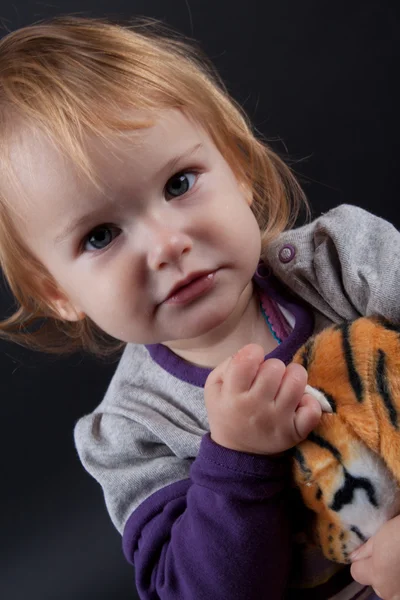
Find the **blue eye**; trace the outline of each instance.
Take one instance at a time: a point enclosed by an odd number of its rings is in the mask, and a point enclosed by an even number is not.
[[[101,250],[105,248],[120,234],[120,230],[114,226],[105,224],[97,227],[90,232],[83,240],[83,249],[90,252],[97,250]]]
[[[180,172],[171,177],[168,181],[165,187],[165,191],[166,195],[170,198],[175,198],[183,195],[189,191],[194,185],[196,180],[197,174],[192,172]]]

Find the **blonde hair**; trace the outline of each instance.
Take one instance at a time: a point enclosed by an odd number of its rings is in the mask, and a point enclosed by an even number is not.
[[[64,17],[16,30],[0,40],[0,160],[5,174],[12,180],[11,142],[18,131],[28,126],[38,128],[57,144],[91,180],[96,181],[85,150],[85,136],[92,134],[108,139],[125,132],[150,126],[151,122],[140,122],[127,119],[128,109],[158,110],[165,108],[179,108],[204,127],[238,179],[253,194],[252,209],[258,221],[264,245],[286,228],[293,225],[301,208],[308,205],[302,191],[287,165],[262,141],[255,136],[247,119],[241,109],[229,95],[212,67],[195,46],[158,25],[146,23],[130,26],[122,26],[102,20],[73,17]],[[57,289],[57,284],[42,264],[33,257],[20,238],[13,224],[12,207],[4,194],[0,194],[0,265],[18,306],[14,314],[0,324],[0,335],[24,345],[50,352],[62,353],[83,349],[103,356],[124,345],[104,335],[88,317],[79,322],[63,322],[52,307],[44,290]]]

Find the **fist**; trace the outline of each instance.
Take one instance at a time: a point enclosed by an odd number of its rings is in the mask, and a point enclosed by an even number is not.
[[[251,344],[246,346],[211,372],[205,384],[205,399],[212,439],[221,446],[243,452],[255,454],[274,454],[282,452],[302,441],[317,424],[321,415],[321,408],[319,402],[305,391],[307,383],[307,373],[301,365],[292,363],[287,368],[282,361],[275,359],[264,360],[264,352],[261,346]]]

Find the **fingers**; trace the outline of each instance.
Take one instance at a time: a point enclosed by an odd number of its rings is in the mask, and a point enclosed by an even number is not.
[[[208,389],[213,386],[217,388],[224,384],[228,392],[239,393],[248,391],[251,387],[260,367],[264,362],[264,351],[261,346],[254,344],[250,344],[240,349],[237,353],[228,358],[214,369],[209,375],[204,386]]]
[[[294,422],[293,420],[294,429],[299,441],[305,439],[310,432],[317,426],[322,414],[322,410],[320,404],[315,398],[308,394],[305,394],[302,398],[299,406],[294,414]]]
[[[259,368],[251,389],[254,394],[262,398],[274,400],[278,392],[287,368],[283,362],[277,359],[268,359],[261,364]]]
[[[219,365],[211,371],[206,380],[205,384],[205,388],[209,388],[213,386],[219,386],[223,383],[226,370],[229,363],[232,357],[229,357]]]
[[[371,578],[374,571],[372,557],[367,558],[352,563],[351,568],[351,577],[359,583],[363,585],[372,585],[372,580]]]
[[[264,360],[264,349],[256,344],[249,344],[221,364],[209,375],[205,387],[205,400],[212,438],[220,445],[241,451],[264,454],[273,454],[282,452],[290,448],[306,437],[309,432],[317,425],[321,415],[321,407],[317,400],[305,392],[307,381],[307,372],[301,365],[293,363],[287,367],[282,361],[275,359]]]
[[[291,363],[287,368],[276,399],[276,408],[282,422],[286,421],[287,424],[286,429],[287,434],[295,444],[305,439],[310,432],[316,427],[321,417],[322,411],[320,403],[312,395],[305,393],[308,375],[305,369],[299,364]]]
[[[350,555],[350,559],[353,561],[357,561],[359,560],[368,558],[372,556],[373,548],[373,542],[374,538],[372,536],[367,542],[362,545]]]
[[[276,398],[277,408],[283,415],[287,415],[290,412],[294,412],[301,402],[307,382],[307,371],[300,365],[292,362],[287,368]]]
[[[264,364],[264,351],[261,346],[254,344],[249,344],[237,352],[228,363],[224,375],[224,380],[226,383],[227,392],[238,393],[242,393],[248,391],[251,387],[258,373],[260,366]]]
[[[351,560],[354,561],[351,566],[351,574],[354,579],[361,584],[366,585],[372,585],[372,575],[374,571],[372,560],[372,556],[374,540],[372,536],[369,540],[350,555]]]
[[[282,362],[277,360],[267,360],[260,368],[252,389],[265,398],[269,398],[274,402],[274,406],[276,422],[280,428],[282,437],[290,441],[290,445],[294,445],[304,439],[317,426],[322,414],[321,406],[317,399],[310,395],[304,393],[307,382],[307,372],[301,365],[293,363],[286,368]]]

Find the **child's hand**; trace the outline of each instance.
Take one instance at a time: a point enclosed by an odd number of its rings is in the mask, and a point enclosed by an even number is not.
[[[264,352],[261,346],[251,344],[246,346],[211,372],[205,384],[205,399],[212,439],[221,446],[242,452],[260,454],[274,454],[287,450],[303,440],[317,424],[321,415],[321,408],[317,400],[304,392],[307,381],[307,373],[300,364],[290,364],[287,368],[282,361],[275,359],[264,360]]]
[[[373,537],[351,556],[354,562],[351,567],[351,575],[358,582],[365,585],[371,585],[378,596],[384,600],[400,600],[400,516],[397,517],[387,522]]]

